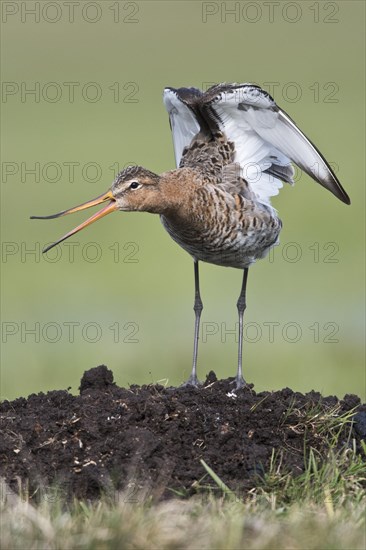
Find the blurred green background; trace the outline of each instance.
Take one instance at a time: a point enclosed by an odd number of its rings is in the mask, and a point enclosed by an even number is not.
[[[303,174],[293,189],[287,185],[273,201],[284,223],[281,240],[273,255],[252,267],[249,273],[243,374],[259,390],[289,387],[299,391],[317,390],[329,395],[355,392],[365,399],[364,336],[364,109],[364,3],[360,2],[150,2],[79,2],[72,10],[61,2],[42,2],[33,16],[34,2],[2,2],[2,269],[2,398],[10,399],[35,392],[70,387],[76,393],[83,371],[102,363],[112,369],[118,385],[164,381],[177,385],[190,374],[193,337],[193,261],[167,236],[156,215],[117,213],[100,221],[44,257],[39,253],[44,244],[56,239],[85,219],[85,213],[51,221],[29,221],[30,214],[46,215],[76,205],[104,192],[111,184],[117,167],[136,162],[158,173],[175,167],[168,119],[160,96],[165,85],[206,87],[215,82],[255,82],[266,87],[333,164],[353,203],[349,208]],[[201,265],[201,287],[204,304],[202,337],[199,353],[199,374],[201,378],[212,368],[220,378],[235,375],[237,347],[232,331],[237,320],[236,304],[241,282],[240,270]]]

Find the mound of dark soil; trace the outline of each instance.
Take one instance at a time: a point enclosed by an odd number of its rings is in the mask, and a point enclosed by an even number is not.
[[[299,475],[304,469],[304,435],[306,430],[307,445],[322,451],[325,439],[319,436],[319,422],[332,411],[338,416],[356,407],[357,414],[339,439],[339,445],[346,444],[351,434],[358,441],[366,436],[366,408],[355,395],[346,395],[342,401],[334,397],[324,398],[314,391],[304,395],[286,388],[281,391],[256,393],[251,386],[233,393],[233,380],[218,381],[212,372],[202,387],[165,388],[157,385],[133,386],[127,389],[117,387],[113,381],[113,374],[103,365],[85,372],[81,381],[79,397],[64,391],[52,391],[0,404],[1,433],[0,446],[0,474],[12,489],[28,487],[29,496],[38,499],[44,490],[56,486],[68,497],[95,498],[104,493],[117,495],[123,489],[125,497],[132,501],[143,497],[166,498],[175,490],[189,494],[201,486],[211,482],[200,461],[204,460],[229,487],[243,494],[259,483],[262,473],[268,470],[273,448],[282,458],[282,466]],[[309,423],[312,410],[314,419]]]

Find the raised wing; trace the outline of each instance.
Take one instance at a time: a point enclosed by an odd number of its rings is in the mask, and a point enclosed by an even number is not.
[[[188,146],[200,130],[200,125],[196,118],[196,114],[193,106],[196,102],[198,97],[202,97],[202,92],[194,88],[182,88],[178,89],[170,88],[164,88],[163,99],[167,111],[168,111],[173,140],[175,154],[176,166],[179,167],[180,162],[184,148]]]
[[[330,191],[343,202],[350,205],[350,200],[328,163],[311,141],[305,136],[290,117],[276,105],[272,97],[258,86],[250,84],[220,85],[213,87],[206,92],[201,100],[201,111],[210,122],[213,130],[215,126],[226,135],[227,139],[234,142],[236,154],[235,161],[240,164],[243,178],[247,180],[253,190],[262,202],[269,202],[269,197],[278,194],[278,189],[283,186],[281,180],[292,183],[293,171],[291,164],[292,161],[319,183]]]

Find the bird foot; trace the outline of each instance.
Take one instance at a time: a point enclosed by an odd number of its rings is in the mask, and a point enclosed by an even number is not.
[[[191,375],[187,381],[180,385],[181,388],[186,387],[193,386],[198,388],[198,387],[202,386],[202,382],[199,381],[197,377],[198,376],[193,376]]]
[[[242,376],[238,377],[236,377],[235,382],[235,389],[238,390],[245,387],[247,384]]]

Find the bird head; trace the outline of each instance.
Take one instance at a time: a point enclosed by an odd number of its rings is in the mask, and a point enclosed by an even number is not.
[[[111,191],[116,202],[117,209],[123,211],[145,211],[155,213],[160,213],[159,207],[161,191],[160,186],[160,177],[156,174],[144,168],[137,166],[130,166],[118,174],[118,175],[111,187]]]
[[[55,242],[45,248],[42,252],[46,252],[55,246],[106,215],[117,210],[126,211],[146,211],[155,213],[159,213],[159,198],[160,192],[159,185],[160,177],[157,175],[139,166],[129,166],[118,174],[110,189],[105,193],[91,200],[74,207],[49,216],[31,216],[31,219],[52,219],[83,210],[107,202],[106,206]]]

